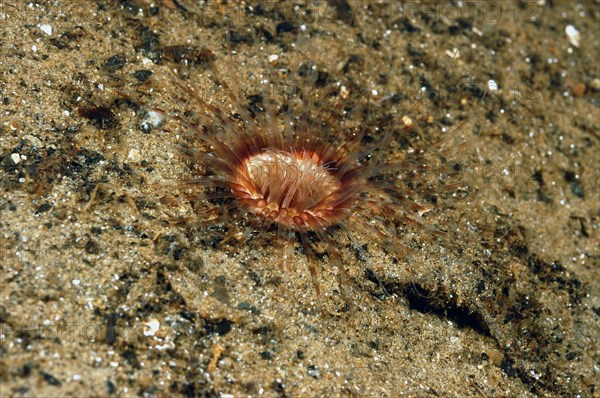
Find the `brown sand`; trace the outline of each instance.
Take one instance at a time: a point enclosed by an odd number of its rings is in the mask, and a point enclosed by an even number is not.
[[[464,2],[462,8],[444,3],[323,2],[319,5],[263,3],[260,7],[220,2],[203,5],[181,0],[45,1],[27,4],[0,2],[0,396],[75,397],[108,396],[258,396],[457,397],[598,396],[598,318],[600,114],[599,15],[598,2]],[[165,145],[176,142],[181,129],[142,131],[134,102],[122,100],[112,89],[119,89],[171,112],[181,109],[166,71],[175,67],[205,97],[217,92],[210,65],[222,72],[224,81],[240,79],[244,92],[255,94],[263,70],[296,69],[302,56],[340,80],[376,87],[380,96],[400,94],[386,112],[399,116],[420,98],[418,109],[423,120],[408,139],[417,143],[468,120],[467,131],[477,137],[467,156],[477,178],[467,197],[443,200],[438,209],[427,215],[428,221],[449,230],[446,239],[398,225],[412,253],[398,260],[382,249],[375,237],[358,236],[365,249],[361,260],[344,247],[352,294],[349,304],[340,295],[336,272],[324,256],[319,261],[325,315],[318,313],[305,259],[299,249],[291,259],[291,271],[282,275],[278,267],[279,251],[258,239],[236,251],[215,242],[216,230],[188,230],[165,223],[172,208],[144,206],[142,197],[157,201],[157,183],[190,177],[189,165]],[[571,24],[580,32],[579,48],[570,42],[564,30]],[[139,87],[148,70],[157,89],[151,93]],[[226,25],[231,27],[231,47],[226,42]],[[347,72],[336,63],[351,60]]]

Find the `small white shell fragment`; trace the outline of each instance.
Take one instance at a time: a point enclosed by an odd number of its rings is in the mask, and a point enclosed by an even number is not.
[[[43,32],[50,36],[52,35],[52,33],[53,29],[51,25],[47,24],[43,24],[39,26],[39,27]]]
[[[153,111],[149,111],[143,120],[140,126],[142,130],[147,131],[148,131],[158,126],[162,123],[163,119],[163,117],[159,112]]]
[[[11,156],[10,156],[14,163],[17,164],[21,161],[21,158],[19,154],[17,153],[12,153]]]
[[[272,63],[278,60],[278,55],[276,54],[272,54],[268,56],[268,60],[271,64]]]
[[[567,25],[565,28],[565,32],[567,36],[570,43],[574,46],[578,48],[580,43],[580,34],[579,30],[572,25]]]
[[[456,59],[460,58],[460,51],[458,48],[454,48],[451,50],[449,49],[445,51],[445,53],[449,58]]]
[[[160,322],[156,319],[153,318],[144,323],[144,327],[143,332],[144,336],[154,336],[159,329],[160,327]]]
[[[130,161],[137,162],[139,162],[141,159],[141,152],[140,150],[136,148],[133,148],[129,151],[127,159]]]
[[[495,81],[495,80],[492,79],[487,82],[488,89],[492,92],[497,92],[498,90],[498,85]]]

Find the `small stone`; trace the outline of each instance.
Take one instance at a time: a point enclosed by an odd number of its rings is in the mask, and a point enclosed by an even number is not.
[[[140,127],[143,131],[147,133],[151,131],[153,128],[157,127],[162,123],[163,119],[164,119],[162,114],[158,112],[154,111],[149,111],[142,122],[140,126]]]
[[[497,92],[498,90],[498,85],[495,80],[489,80],[487,83],[488,89],[492,92]]]
[[[153,73],[152,71],[148,70],[136,70],[133,74],[136,79],[141,83],[145,82]]]
[[[57,386],[62,384],[56,377],[44,371],[41,371],[40,369],[40,374],[41,374],[45,381],[51,385]]]
[[[585,196],[584,188],[579,180],[576,180],[570,183],[571,192],[576,196],[583,199]]]
[[[127,159],[130,161],[137,162],[139,162],[141,159],[141,151],[135,148],[132,148],[129,152]]]
[[[111,72],[113,72],[119,70],[123,68],[127,61],[123,55],[115,55],[106,59],[103,65],[105,69]]]
[[[580,34],[579,30],[572,25],[567,25],[565,28],[565,32],[567,36],[570,43],[574,46],[578,48],[580,43]]]
[[[49,36],[51,36],[53,30],[51,25],[47,24],[43,24],[39,26],[40,29]]]
[[[51,209],[52,207],[52,205],[48,203],[43,203],[37,208],[36,213],[37,214],[44,213]]]
[[[225,335],[229,333],[232,329],[232,322],[226,319],[224,319],[217,322],[206,321],[205,328],[206,332],[210,335],[214,334],[219,335]]]
[[[144,327],[143,332],[144,336],[154,336],[159,329],[160,327],[160,322],[156,319],[153,318],[144,323]]]
[[[276,30],[277,34],[279,34],[293,31],[294,30],[294,26],[289,22],[287,21],[285,21],[280,23],[276,26]]]
[[[12,153],[10,156],[14,163],[17,164],[21,161],[21,158],[19,154],[17,153]]]
[[[319,378],[321,374],[320,373],[319,369],[314,365],[309,365],[308,368],[308,374],[314,378]]]
[[[85,251],[89,254],[98,254],[99,250],[98,244],[94,241],[90,239],[86,244],[85,247]]]

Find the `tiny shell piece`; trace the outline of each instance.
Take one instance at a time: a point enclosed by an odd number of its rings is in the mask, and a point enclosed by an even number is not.
[[[574,46],[578,48],[579,48],[580,40],[580,32],[572,25],[567,25],[565,29],[565,31],[570,43]]]

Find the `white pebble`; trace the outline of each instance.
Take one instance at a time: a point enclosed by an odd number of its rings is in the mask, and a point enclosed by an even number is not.
[[[52,35],[52,30],[53,32],[52,26],[48,24],[43,24],[39,26],[39,27],[43,32],[50,36]]]
[[[570,43],[574,46],[578,48],[580,43],[580,32],[572,25],[567,25],[565,29],[568,38]]]
[[[159,112],[153,111],[149,111],[143,120],[140,126],[144,131],[148,131],[155,127],[159,126],[162,122],[163,121],[163,117]]]
[[[487,82],[488,88],[491,92],[495,92],[498,91],[498,85],[494,80],[490,80]]]
[[[17,153],[12,153],[11,156],[11,158],[15,164],[18,164],[21,160],[21,158],[19,154]]]
[[[141,152],[139,149],[133,148],[129,151],[128,157],[128,160],[132,161],[137,162],[141,160]]]
[[[152,319],[148,320],[144,325],[144,327],[143,332],[144,336],[154,336],[157,331],[159,330],[160,326],[160,322],[156,319]]]

